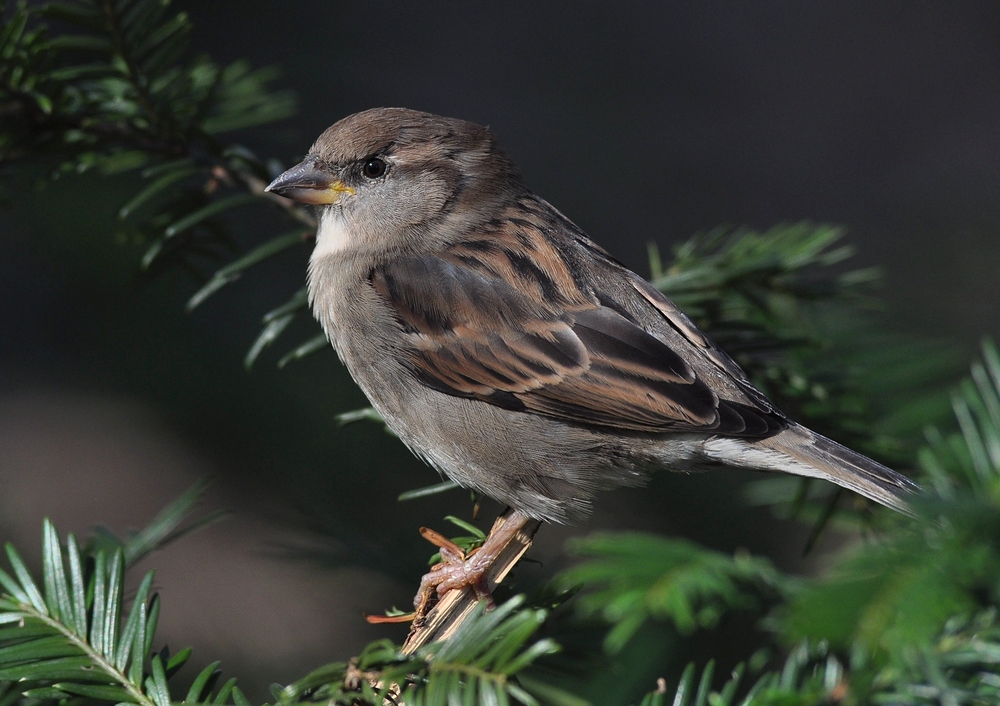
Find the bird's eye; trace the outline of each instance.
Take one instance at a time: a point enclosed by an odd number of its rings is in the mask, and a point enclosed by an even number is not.
[[[371,179],[375,179],[382,176],[386,172],[387,166],[386,162],[379,158],[373,157],[366,160],[362,167],[362,172],[365,177]]]

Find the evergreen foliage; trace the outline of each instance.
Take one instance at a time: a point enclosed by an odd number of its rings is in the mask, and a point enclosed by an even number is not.
[[[665,269],[656,248],[651,246],[652,281],[739,363],[754,383],[791,417],[816,430],[893,467],[911,467],[925,425],[946,420],[950,414],[946,385],[960,374],[961,358],[951,346],[884,331],[878,319],[878,300],[873,296],[881,278],[877,269],[847,269],[853,249],[840,243],[844,231],[832,226],[801,223],[777,226],[765,232],[722,228],[695,237],[674,248],[672,263]],[[781,475],[761,482],[751,489],[752,500],[764,504],[791,503],[796,513],[813,498],[809,514],[822,520],[829,516],[842,493],[837,487]],[[854,509],[868,509],[860,499]]]
[[[567,586],[580,585],[587,589],[577,603],[578,612],[586,617],[596,614],[613,626],[604,639],[604,649],[612,653],[618,652],[647,619],[669,620],[681,634],[689,634],[699,628],[713,627],[726,611],[757,607],[757,594],[768,589],[780,593],[792,581],[778,573],[768,561],[741,553],[735,557],[708,550],[688,541],[635,533],[599,533],[570,543],[568,550],[587,559],[561,574],[558,581]]]
[[[5,547],[13,575],[0,570],[0,692],[1,704],[83,701],[165,706],[173,702],[250,705],[232,678],[215,689],[221,673],[218,662],[211,663],[198,674],[183,697],[171,692],[170,679],[191,658],[190,648],[171,655],[166,648],[153,652],[161,602],[151,591],[155,572],[146,572],[129,606],[125,600],[124,581],[127,563],[169,543],[202,488],[196,487],[165,510],[148,528],[123,542],[91,540],[83,548],[71,533],[63,543],[52,523],[44,521],[43,580],[39,587],[12,544]],[[349,664],[337,663],[321,668],[276,693],[276,703],[380,704],[388,697],[410,704],[477,703],[538,703],[531,682],[521,683],[515,677],[537,659],[559,649],[551,639],[531,639],[547,618],[545,609],[524,608],[524,598],[516,598],[486,615],[481,608],[447,643],[433,643],[410,657],[386,640],[374,642]],[[536,685],[551,703],[581,703],[570,695],[543,684]]]
[[[188,302],[193,309],[249,267],[314,237],[314,224],[310,213],[262,190],[284,167],[275,160],[264,161],[242,144],[224,141],[230,133],[278,120],[294,113],[295,101],[290,92],[269,90],[276,76],[275,69],[253,69],[245,60],[221,67],[205,56],[188,57],[187,39],[192,25],[184,13],[171,13],[169,3],[152,0],[67,0],[31,6],[22,1],[12,8],[0,1],[0,116],[0,166],[9,169],[29,160],[47,165],[53,177],[94,171],[106,175],[124,175],[141,185],[117,211],[128,238],[147,244],[140,266],[151,275],[178,268],[204,284]],[[271,208],[287,221],[286,232],[220,268],[217,263],[231,258],[236,249],[225,220],[237,210]],[[305,306],[304,290],[264,317],[264,329],[248,355],[248,366]]]
[[[128,565],[191,530],[215,519],[213,515],[186,527],[180,527],[204,488],[198,485],[162,512],[146,529],[123,541],[104,531],[82,547],[73,534],[68,535],[64,545],[54,526],[46,519],[43,529],[43,581],[39,587],[14,547],[8,543],[5,550],[14,575],[0,570],[0,585],[5,589],[0,599],[0,703],[104,702],[164,706],[181,699],[171,695],[169,680],[188,660],[192,650],[183,650],[172,656],[166,648],[153,652],[161,604],[158,595],[151,593],[154,571],[146,572],[126,611],[124,580]],[[214,691],[220,674],[217,663],[212,663],[197,676],[183,701],[250,706],[232,678]]]
[[[831,486],[778,477],[754,484],[751,499],[812,517],[817,532],[833,517],[866,530],[867,538],[843,551],[827,575],[809,580],[782,574],[768,561],[741,553],[731,556],[676,539],[631,533],[601,533],[571,545],[582,561],[556,578],[552,589],[511,599],[492,612],[473,615],[449,642],[430,645],[409,656],[382,639],[352,660],[324,666],[274,693],[274,704],[547,704],[579,706],[589,694],[576,692],[556,635],[581,625],[599,627],[579,661],[626,659],[645,626],[656,622],[681,635],[712,627],[734,611],[758,617],[766,632],[759,651],[721,680],[713,664],[688,666],[676,685],[660,684],[634,704],[692,706],[743,704],[1000,704],[1000,356],[989,342],[967,378],[948,396],[941,384],[957,375],[951,348],[881,332],[871,296],[876,272],[847,269],[838,229],[801,222],[762,232],[726,228],[697,236],[674,250],[668,264],[651,248],[652,280],[715,338],[783,409],[811,426],[893,465],[915,466],[929,491],[910,520],[858,502],[842,508]],[[0,7],[0,165],[7,171],[25,163],[44,163],[53,179],[70,173],[129,174],[142,184],[120,210],[121,221],[148,245],[140,266],[151,272],[185,269],[201,283],[187,305],[194,308],[266,259],[312,240],[315,226],[308,212],[262,192],[282,166],[222,137],[290,115],[293,97],[269,87],[276,73],[240,61],[225,67],[187,53],[188,19],[161,0],[67,0]],[[182,695],[171,680],[192,653],[157,650],[156,629],[161,604],[146,573],[133,597],[123,591],[125,573],[138,559],[218,516],[185,523],[201,491],[199,486],[170,506],[144,531],[122,539],[103,529],[83,544],[45,522],[41,582],[36,581],[15,549],[7,544],[8,571],[0,572],[0,706],[203,703],[249,705],[233,679],[221,683],[217,661],[206,666]],[[267,208],[286,222],[284,232],[245,253],[237,253],[226,224],[236,210]],[[245,358],[249,367],[307,307],[304,289],[263,316],[263,330]],[[279,357],[281,366],[326,345],[318,334]],[[342,414],[342,422],[378,418],[370,409]],[[447,483],[406,495],[417,497],[455,487]],[[461,537],[464,547],[482,538]]]

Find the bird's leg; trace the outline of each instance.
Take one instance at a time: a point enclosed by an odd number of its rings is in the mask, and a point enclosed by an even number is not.
[[[513,510],[504,524],[490,533],[483,545],[466,555],[459,547],[438,533],[426,528],[421,528],[421,534],[441,550],[442,561],[434,566],[431,571],[422,577],[419,591],[414,602],[419,615],[435,592],[440,596],[451,590],[472,586],[478,598],[487,600],[489,606],[493,607],[494,603],[487,581],[486,573],[503,549],[530,520],[526,515]]]

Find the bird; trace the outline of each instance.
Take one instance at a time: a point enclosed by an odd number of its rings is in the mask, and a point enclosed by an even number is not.
[[[791,420],[751,383],[744,371],[659,290],[615,259],[558,210],[530,190],[487,126],[403,108],[376,108],[345,117],[320,134],[303,161],[275,178],[266,191],[317,208],[316,242],[308,264],[307,290],[312,310],[348,371],[389,427],[419,457],[448,478],[512,508],[511,519],[472,556],[446,551],[445,561],[422,579],[422,594],[473,585],[483,592],[483,573],[504,543],[529,521],[576,522],[588,514],[597,491],[642,483],[652,470],[694,471],[717,467],[738,467],[823,479],[905,513],[918,486],[908,478]]]

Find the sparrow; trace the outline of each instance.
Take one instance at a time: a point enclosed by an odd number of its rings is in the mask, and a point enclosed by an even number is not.
[[[595,491],[640,483],[651,469],[691,471],[723,466],[787,473],[830,481],[881,504],[907,512],[906,497],[920,488],[906,477],[788,419],[708,337],[662,293],[613,258],[557,209],[529,190],[486,126],[402,108],[379,108],[347,116],[322,133],[301,163],[278,176],[266,190],[319,209],[316,243],[308,265],[308,292],[312,310],[349,372],[393,432],[419,457],[454,481],[513,508],[504,536],[491,536],[474,556],[452,556],[424,578],[422,589],[446,590],[478,582],[498,549],[530,519],[564,524],[588,514]]]

